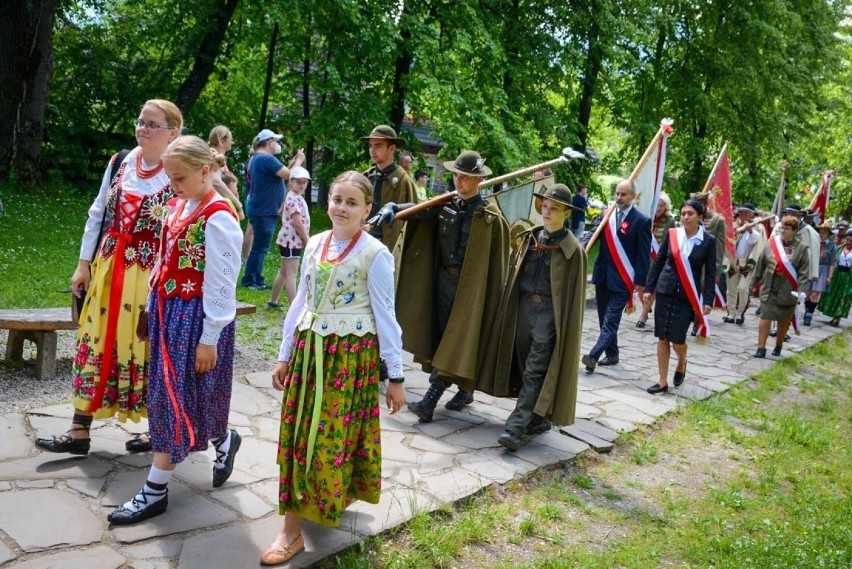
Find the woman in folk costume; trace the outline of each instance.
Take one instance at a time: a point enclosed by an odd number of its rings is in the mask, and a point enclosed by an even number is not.
[[[404,405],[400,328],[394,312],[394,258],[380,241],[361,230],[372,204],[372,185],[364,175],[351,171],[339,175],[330,187],[328,211],[333,229],[311,237],[304,251],[301,281],[284,323],[281,350],[272,377],[273,388],[283,391],[278,459],[280,467],[279,510],[285,520],[275,540],[261,556],[261,565],[283,565],[305,547],[301,531],[303,519],[329,527],[338,527],[344,509],[357,499],[378,504],[381,490],[381,460],[380,403],[380,356],[387,366],[389,377],[386,401],[392,415]]]
[[[146,330],[140,325],[139,336],[149,335],[151,353],[148,404],[154,459],[146,483],[135,497],[109,514],[108,520],[114,524],[132,524],[163,513],[168,505],[168,483],[176,466],[192,452],[205,450],[211,440],[217,449],[213,472],[213,487],[221,486],[230,476],[241,439],[236,432],[227,428],[232,383],[236,301],[235,292],[242,235],[236,216],[227,200],[214,191],[211,180],[215,158],[219,155],[197,136],[182,136],[170,144],[162,156],[175,196],[164,224],[159,259],[152,273]]]
[[[557,184],[534,195],[542,199],[541,212],[544,223],[520,234],[520,246],[512,255],[509,265],[509,274],[495,321],[477,389],[501,397],[517,397],[515,408],[505,423],[504,431],[497,443],[514,452],[531,437],[549,430],[553,421],[561,426],[574,423],[577,393],[577,375],[585,297],[587,262],[585,251],[565,224],[574,209],[571,192],[565,184]]]
[[[699,223],[705,212],[703,203],[690,198],[680,207],[681,228],[670,228],[650,269],[643,300],[650,302],[651,295],[656,294],[655,312],[655,335],[658,339],[657,350],[659,381],[646,389],[651,395],[668,391],[668,372],[671,350],[675,352],[677,360],[673,381],[675,387],[679,387],[685,379],[687,360],[686,333],[695,318],[702,339],[708,335],[707,315],[711,312],[714,296],[716,260],[716,240]]]
[[[760,289],[754,293],[760,297],[761,311],[758,332],[758,345],[754,357],[763,359],[766,355],[766,344],[772,321],[777,321],[777,330],[776,345],[771,355],[779,357],[791,319],[794,314],[798,302],[803,301],[805,293],[810,282],[810,262],[808,248],[798,233],[800,222],[795,215],[787,215],[780,221],[780,234],[770,238],[755,266],[755,287]]]
[[[81,247],[78,266],[71,279],[72,290],[76,296],[86,295],[79,319],[76,354],[73,366],[73,395],[74,415],[70,430],[63,436],[36,440],[36,446],[50,452],[86,455],[90,448],[89,431],[93,418],[103,419],[117,415],[120,422],[130,419],[135,422],[146,416],[146,398],[149,350],[147,344],[135,338],[134,332],[139,315],[144,309],[148,293],[148,278],[159,248],[161,224],[166,202],[173,196],[161,159],[163,151],[179,134],[182,127],[182,114],[172,102],[154,99],[145,103],[135,123],[137,146],[124,157],[116,174],[112,176],[113,165],[119,158],[119,153],[113,157],[104,175],[99,193],[89,210]],[[145,437],[128,440],[127,450],[138,451],[150,450],[150,441]]]
[[[661,244],[670,229],[675,226],[675,222],[672,212],[672,205],[671,200],[665,192],[661,192],[652,224],[653,238],[652,247],[654,247],[654,251],[658,251]],[[643,294],[642,300],[642,311],[639,318],[636,323],[636,328],[645,328],[654,298],[652,294],[649,301],[645,302]],[[652,256],[652,261],[657,253],[655,252]],[[655,241],[656,247],[653,246]]]
[[[830,324],[835,327],[839,326],[840,318],[847,318],[852,304],[852,232],[846,234],[844,244],[836,249],[835,265],[834,270],[829,279],[828,291],[823,294],[819,302],[819,310],[824,314],[832,318]]]

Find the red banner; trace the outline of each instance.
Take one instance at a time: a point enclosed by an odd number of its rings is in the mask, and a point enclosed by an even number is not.
[[[735,247],[736,237],[733,220],[732,200],[731,195],[731,179],[729,163],[726,147],[719,159],[717,168],[712,181],[711,200],[707,200],[709,208],[724,218],[726,223],[726,248],[734,260],[736,257],[736,251]]]

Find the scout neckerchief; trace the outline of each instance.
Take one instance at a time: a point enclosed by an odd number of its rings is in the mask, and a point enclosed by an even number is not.
[[[604,233],[607,245],[613,262],[627,290],[628,294],[627,306],[625,310],[628,314],[634,312],[634,285],[635,271],[621,243],[616,234],[617,230],[626,233],[630,225],[625,218],[617,228],[617,209],[609,218],[608,222],[605,226]]]
[[[785,278],[791,285],[794,292],[799,290],[797,272],[791,263],[784,251],[783,243],[780,235],[775,235],[770,240],[770,247],[777,264],[776,268]],[[794,309],[791,321],[796,335],[800,334],[796,310]]]
[[[710,335],[709,324],[701,306],[702,302],[697,289],[693,274],[681,249],[688,242],[684,228],[669,228],[669,236],[670,250],[681,282],[684,286],[687,298],[697,318],[697,343],[705,343]]]

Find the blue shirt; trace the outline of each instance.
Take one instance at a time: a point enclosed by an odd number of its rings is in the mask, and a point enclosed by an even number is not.
[[[249,186],[249,194],[246,207],[246,211],[249,216],[277,216],[283,202],[285,194],[285,185],[283,179],[277,176],[277,172],[284,166],[276,157],[265,153],[257,153],[251,159],[248,166],[247,177],[250,181]]]
[[[572,226],[575,227],[580,223],[585,221],[585,211],[587,207],[587,200],[583,195],[575,194],[572,199],[572,205],[575,207],[580,209],[582,211],[572,210],[571,217]]]

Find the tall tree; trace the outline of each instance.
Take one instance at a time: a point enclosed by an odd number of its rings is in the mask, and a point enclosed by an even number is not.
[[[53,65],[52,38],[54,19],[59,0],[5,1],[0,8],[0,102],[0,130],[3,134],[0,138],[0,179],[4,179],[14,170],[26,180],[37,176],[44,126],[44,117]]]

